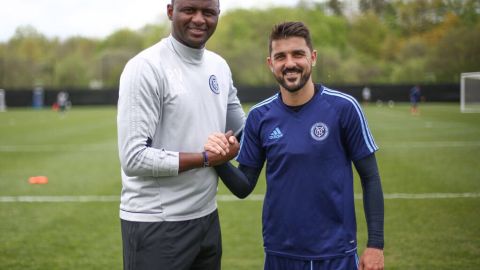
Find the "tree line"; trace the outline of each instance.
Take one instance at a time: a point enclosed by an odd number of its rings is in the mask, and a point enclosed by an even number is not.
[[[253,86],[271,85],[275,83],[265,63],[268,52],[268,36],[273,25],[286,21],[302,21],[310,28],[314,46],[318,53],[318,61],[313,75],[316,82],[332,84],[358,84],[457,83],[461,72],[480,71],[480,0],[359,0],[359,11],[349,11],[342,0],[331,0],[321,3],[305,0],[300,0],[295,8],[245,9],[232,10],[222,14],[216,32],[207,44],[207,48],[222,55],[230,65],[236,85]],[[77,36],[62,40],[47,37],[31,26],[20,26],[8,41],[0,43],[0,89],[30,89],[39,84],[45,88],[110,89],[118,87],[119,77],[126,62],[141,50],[150,46],[170,33],[170,21],[146,26],[138,30],[120,29],[102,39],[97,39]]]

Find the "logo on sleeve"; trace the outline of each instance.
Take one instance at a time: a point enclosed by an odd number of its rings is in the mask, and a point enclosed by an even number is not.
[[[321,122],[317,123],[315,123],[311,128],[310,132],[311,136],[314,140],[321,141],[325,140],[328,136],[329,135],[329,131],[327,125]]]
[[[283,137],[283,134],[278,127],[276,128],[275,128],[269,136],[270,141],[271,140],[275,139],[279,139],[279,138]]]
[[[209,84],[210,88],[213,93],[218,94],[220,93],[219,87],[216,76],[215,75],[211,75],[209,78]]]

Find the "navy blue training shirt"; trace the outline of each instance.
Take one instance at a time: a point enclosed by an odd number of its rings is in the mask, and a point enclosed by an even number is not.
[[[297,113],[282,102],[281,95],[277,94],[253,107],[248,115],[237,161],[241,164],[252,167],[261,168],[266,160],[266,172],[267,190],[263,207],[263,232],[265,252],[270,254],[310,260],[344,256],[356,251],[356,228],[353,187],[353,175],[351,163],[373,153],[378,149],[369,130],[368,125],[360,106],[354,98],[346,94],[317,85],[317,92]]]

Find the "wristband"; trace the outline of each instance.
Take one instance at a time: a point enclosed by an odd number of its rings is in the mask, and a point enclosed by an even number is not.
[[[205,151],[202,152],[203,160],[203,167],[209,167],[210,164],[209,164],[207,152]]]

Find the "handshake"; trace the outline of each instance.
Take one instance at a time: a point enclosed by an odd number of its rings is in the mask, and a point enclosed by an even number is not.
[[[206,154],[208,160],[209,166],[217,166],[229,161],[237,156],[240,148],[240,145],[237,139],[233,134],[231,130],[226,133],[213,133],[208,137],[207,141],[204,146],[204,150]]]

